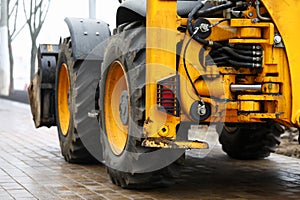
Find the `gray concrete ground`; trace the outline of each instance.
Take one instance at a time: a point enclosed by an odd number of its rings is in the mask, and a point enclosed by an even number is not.
[[[105,167],[101,165],[76,165],[66,163],[61,156],[55,127],[50,129],[44,128],[36,130],[32,122],[29,105],[17,103],[0,99],[0,200],[13,199],[111,199],[115,200],[130,199],[144,199],[148,200],[157,199],[278,199],[300,199],[300,160],[275,154],[265,160],[253,161],[238,161],[230,159],[222,152],[218,144],[209,152],[202,154],[195,152],[189,152],[182,173],[182,177],[176,181],[176,184],[168,188],[164,188],[140,191],[120,189],[111,183],[106,174]],[[200,156],[205,158],[194,158]]]

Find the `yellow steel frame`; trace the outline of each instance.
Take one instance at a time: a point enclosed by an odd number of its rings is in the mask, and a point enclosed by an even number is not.
[[[299,37],[300,33],[299,24],[299,15],[300,1],[294,0],[285,0],[287,1],[275,0],[270,1],[268,0],[261,0],[268,11],[282,36],[285,46],[289,66],[290,84],[292,96],[287,103],[292,105],[291,112],[291,122],[300,126],[300,94],[299,90],[300,80],[299,76],[300,74],[300,63],[299,52],[300,42]]]
[[[176,127],[180,122],[180,118],[178,117],[167,114],[157,109],[156,94],[156,88],[157,82],[164,78],[176,74],[176,45],[180,40],[180,35],[177,34],[177,28],[180,24],[180,19],[177,15],[176,1],[158,0],[147,0],[147,4],[146,43],[147,47],[146,54],[146,61],[147,65],[146,70],[146,83],[147,81],[146,90],[146,122],[144,126],[144,131],[147,137],[166,137],[175,139],[176,135]]]
[[[200,65],[198,53],[202,47],[199,43],[192,41],[187,52],[187,63],[191,77],[195,84],[199,93],[204,96],[204,101],[211,104],[214,112],[206,122],[216,122],[221,121],[238,123],[251,122],[259,122],[263,119],[274,119],[286,125],[296,124],[300,127],[300,93],[297,88],[300,83],[299,73],[300,74],[298,50],[300,46],[298,22],[298,8],[300,8],[300,2],[293,0],[286,1],[276,0],[271,1],[261,0],[271,16],[273,22],[253,22],[252,19],[255,15],[246,19],[233,19],[216,27],[208,39],[218,41],[228,39],[231,44],[261,44],[264,50],[263,70],[259,72],[255,70],[244,69],[240,70],[228,67],[212,67],[205,71]],[[191,106],[198,98],[194,93],[183,69],[183,63],[181,58],[179,64],[181,109],[182,113],[178,116],[173,116],[158,110],[156,98],[156,86],[159,81],[176,74],[176,46],[178,42],[183,40],[183,47],[190,36],[186,33],[181,33],[176,29],[181,25],[186,25],[186,19],[180,18],[177,14],[176,0],[147,0],[146,37],[147,42],[146,59],[146,100],[146,121],[144,125],[145,136],[149,138],[162,137],[176,140],[176,127],[182,121],[190,121],[189,110]],[[253,84],[258,83],[262,84],[263,94],[237,95],[236,101],[230,101],[223,103],[213,100],[211,96],[221,99],[233,100],[233,96],[229,86],[235,82],[235,77],[239,74],[248,74],[244,84]],[[279,32],[283,39],[285,48],[273,48],[275,32]],[[199,80],[199,76],[206,76],[211,78],[205,82]],[[252,6],[244,13],[256,11]],[[213,24],[221,19],[209,19]],[[245,115],[237,113],[241,111],[250,111]],[[262,103],[265,110],[260,112]]]
[[[259,28],[263,30],[260,38],[249,37],[245,34],[245,38],[240,36],[229,40],[230,43],[235,44],[247,44],[252,43],[257,44],[261,44],[264,50],[263,70],[255,78],[255,80],[247,80],[245,84],[252,84],[257,82],[263,85],[262,86],[264,95],[238,95],[238,102],[233,106],[231,102],[231,108],[227,108],[227,110],[234,109],[241,111],[252,111],[252,113],[243,115],[243,114],[238,115],[234,112],[235,117],[228,115],[230,117],[225,119],[226,122],[258,122],[264,119],[274,119],[285,124],[291,124],[290,114],[291,110],[291,98],[289,66],[284,48],[273,48],[274,42],[274,38],[276,30],[274,24],[271,22],[265,22],[253,23],[251,19],[232,19],[229,26],[237,28],[238,33],[248,29],[249,27],[254,29]],[[259,113],[261,103],[264,103],[264,112]],[[280,84],[282,89],[280,91]]]

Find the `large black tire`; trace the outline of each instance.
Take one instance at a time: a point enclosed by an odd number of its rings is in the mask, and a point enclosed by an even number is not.
[[[180,171],[180,167],[176,161],[184,152],[183,150],[160,150],[145,148],[141,146],[143,127],[145,119],[145,61],[146,55],[145,46],[145,29],[143,23],[139,22],[134,22],[120,26],[110,40],[105,54],[101,72],[99,105],[101,113],[100,121],[102,133],[100,137],[103,149],[103,154],[104,162],[107,167],[107,171],[113,183],[124,188],[132,188],[136,189],[166,186],[174,183],[174,178],[179,176]],[[120,119],[108,119],[109,114],[105,114],[111,111],[111,106],[120,109],[122,100],[115,104],[109,102],[111,93],[110,86],[114,84],[112,80],[116,77],[121,80],[118,73],[123,73],[127,83],[122,84],[123,90],[122,94],[128,93],[128,119],[119,114],[115,117]],[[110,134],[109,129],[114,120],[123,123],[124,129],[123,131],[127,132],[127,140],[122,150],[117,152],[109,139]],[[166,163],[163,167],[156,168],[155,162]],[[112,74],[113,70],[118,71],[115,76]],[[114,98],[119,99],[120,97]]]
[[[72,47],[70,38],[66,38],[60,47],[60,52],[58,58],[58,65],[56,73],[55,107],[56,113],[56,120],[61,150],[61,152],[67,162],[74,163],[92,163],[96,162],[100,153],[100,144],[99,133],[100,131],[98,123],[96,119],[92,119],[88,117],[88,112],[92,111],[95,107],[95,100],[96,90],[100,73],[100,63],[95,61],[91,62],[85,61],[77,61],[72,58]],[[69,89],[64,88],[63,84],[69,85]],[[67,107],[68,112],[63,110],[63,106]],[[67,95],[64,100],[63,95]],[[63,78],[69,79],[64,81]]]
[[[271,152],[275,152],[275,148],[277,144],[280,144],[280,136],[285,130],[278,124],[274,122],[270,121],[263,124],[251,124],[240,126],[233,125],[217,126],[217,131],[220,135],[219,140],[222,145],[223,151],[227,153],[231,158],[243,160],[249,160],[262,159],[269,156]]]

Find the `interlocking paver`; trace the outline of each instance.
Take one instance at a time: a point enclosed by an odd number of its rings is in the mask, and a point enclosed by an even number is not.
[[[182,170],[182,177],[177,180],[175,185],[170,187],[139,191],[122,189],[113,185],[110,181],[103,165],[74,165],[66,163],[61,155],[57,135],[55,128],[47,128],[35,129],[31,118],[29,106],[0,99],[0,200],[5,199],[101,199],[131,200],[182,199],[232,199],[236,200],[243,199],[300,199],[300,160],[278,155],[273,155],[267,159],[256,161],[238,161],[228,158],[221,150],[218,143],[211,152],[188,151],[186,163]],[[196,130],[197,126],[192,128]]]

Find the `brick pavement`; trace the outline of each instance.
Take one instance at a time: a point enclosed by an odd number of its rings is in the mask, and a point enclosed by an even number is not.
[[[300,160],[278,155],[273,155],[268,159],[257,161],[238,161],[227,158],[218,145],[203,159],[193,158],[199,156],[196,152],[188,152],[186,163],[182,171],[182,177],[176,181],[176,184],[168,188],[141,191],[129,190],[124,190],[111,184],[102,165],[76,165],[66,163],[61,156],[55,127],[50,129],[44,128],[36,130],[32,121],[28,105],[15,103],[0,99],[0,200],[13,199],[111,199],[115,200],[128,199],[141,200],[170,199],[300,199]]]

